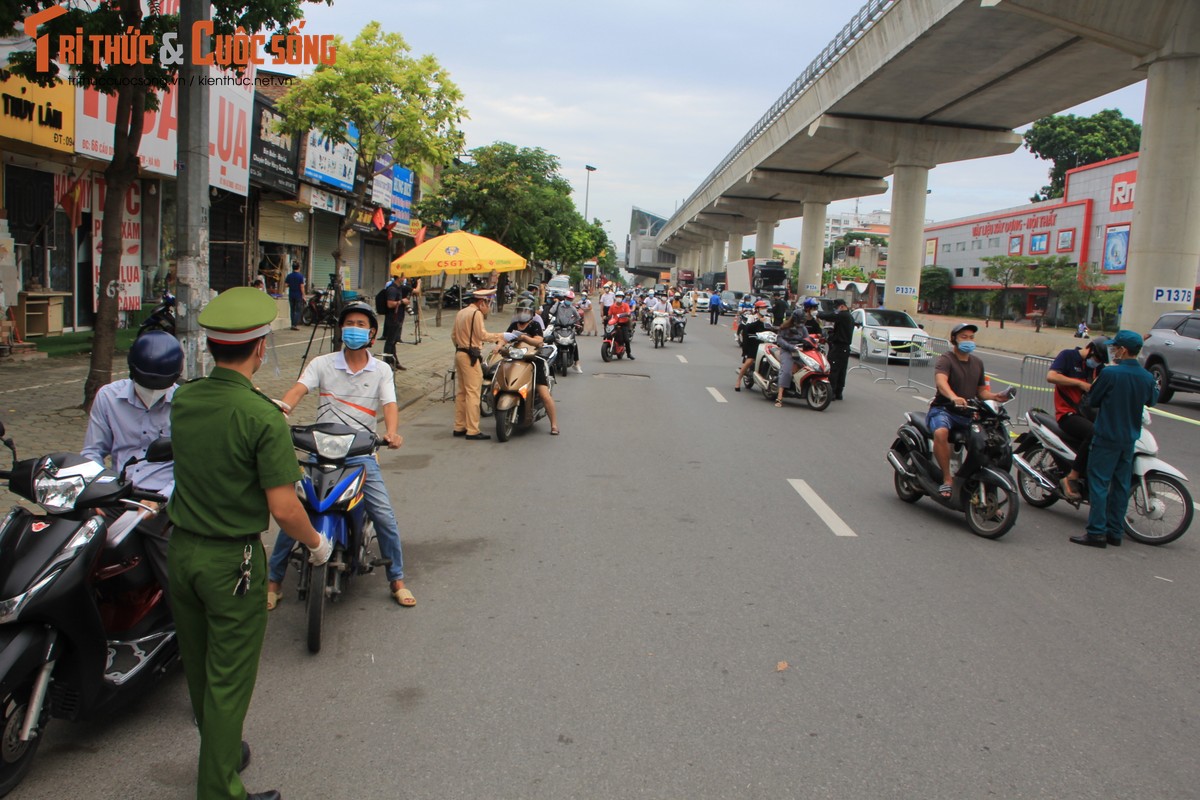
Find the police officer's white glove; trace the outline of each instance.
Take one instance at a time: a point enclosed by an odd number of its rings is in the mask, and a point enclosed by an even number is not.
[[[315,566],[319,566],[326,563],[329,559],[332,553],[333,547],[333,543],[328,537],[321,535],[319,544],[315,547],[309,547],[309,563]]]
[[[506,342],[514,342],[519,338],[521,334],[515,331],[511,332],[505,332],[503,336]]]

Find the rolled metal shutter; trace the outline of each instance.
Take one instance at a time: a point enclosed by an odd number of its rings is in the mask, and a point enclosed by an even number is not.
[[[314,286],[327,286],[336,267],[332,253],[337,248],[340,222],[341,217],[317,209],[314,214],[312,261]]]
[[[309,215],[300,209],[273,201],[265,201],[260,204],[259,219],[259,241],[274,243],[305,246],[309,246]],[[295,216],[299,210],[303,218],[297,223]]]

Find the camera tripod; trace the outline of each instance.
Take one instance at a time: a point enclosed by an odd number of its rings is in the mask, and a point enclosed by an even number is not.
[[[338,326],[338,320],[344,304],[340,276],[336,273],[331,273],[328,288],[331,302],[325,307],[323,317],[314,322],[310,338],[303,355],[297,378],[302,374],[317,336],[317,331],[321,331],[320,339],[317,343],[318,356],[324,348],[327,335],[329,343],[329,352],[335,352],[341,348],[340,330]]]

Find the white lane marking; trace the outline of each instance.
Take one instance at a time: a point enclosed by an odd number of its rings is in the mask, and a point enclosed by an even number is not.
[[[820,497],[804,480],[796,479],[788,479],[792,486],[835,534],[840,537],[856,537],[857,535]]]
[[[676,357],[680,362],[685,364],[688,363],[687,358],[682,355],[678,355],[677,353]]]
[[[1153,576],[1157,579],[1167,582],[1175,582],[1171,579],[1169,579],[1164,577],[1158,576]]]
[[[722,396],[718,390],[714,387],[706,387],[708,391],[718,403],[728,403],[727,399]]]

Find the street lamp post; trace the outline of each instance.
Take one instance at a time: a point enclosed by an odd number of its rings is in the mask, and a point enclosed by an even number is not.
[[[587,173],[585,188],[585,214],[584,212],[585,223],[589,222],[588,221],[589,198],[590,194],[590,174],[598,169],[591,165],[585,165],[585,169]]]

